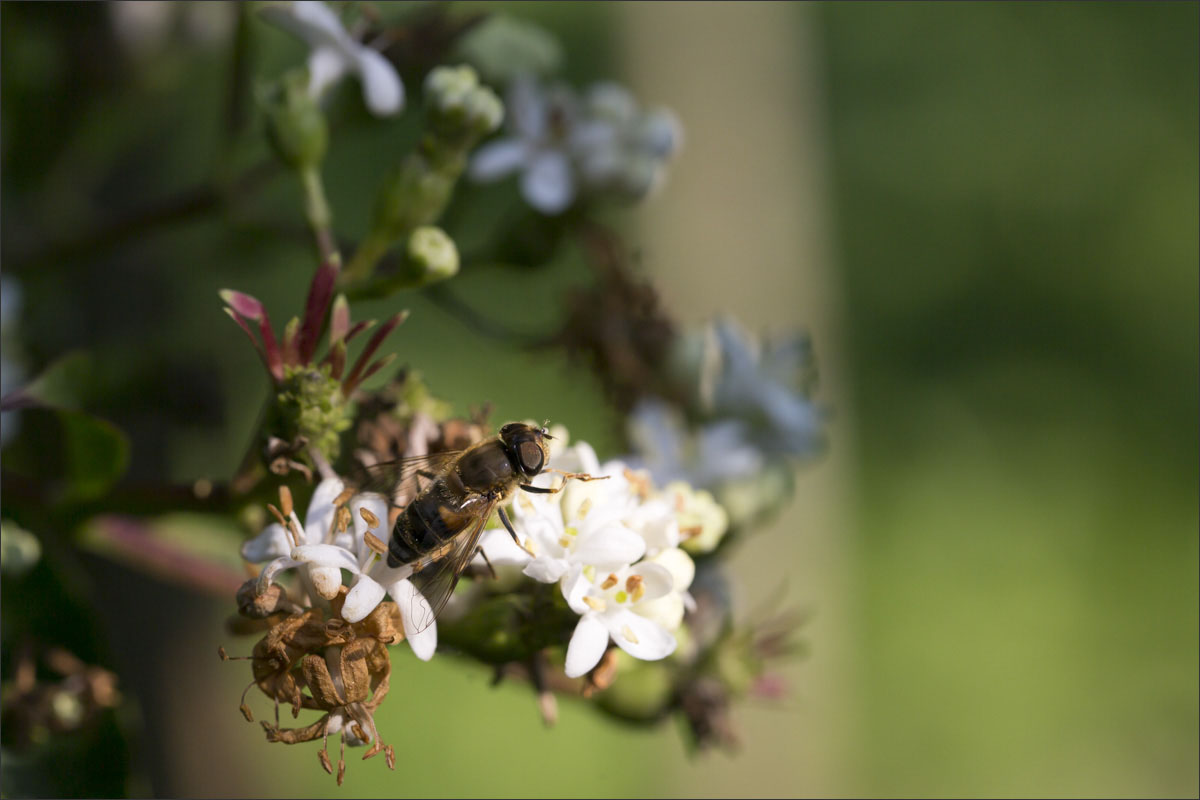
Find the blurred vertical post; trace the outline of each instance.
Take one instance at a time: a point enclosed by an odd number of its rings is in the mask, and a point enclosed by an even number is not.
[[[677,760],[672,781],[682,781],[680,792],[715,795],[827,794],[854,791],[848,755],[856,714],[852,701],[853,592],[850,583],[850,481],[853,449],[849,400],[839,339],[840,292],[831,260],[827,195],[824,99],[813,22],[814,7],[792,4],[734,2],[693,4],[622,3],[619,15],[623,61],[633,89],[643,104],[669,106],[680,116],[685,132],[683,152],[671,168],[665,190],[646,204],[635,239],[671,313],[685,323],[698,323],[721,311],[732,313],[754,331],[780,333],[799,326],[811,331],[820,372],[819,402],[833,409],[829,455],[797,475],[797,495],[787,513],[740,548],[734,561],[742,616],[786,582],[786,602],[813,612],[803,632],[812,652],[788,672],[790,696],[768,708],[748,702],[735,710],[747,747],[734,761],[720,756],[688,763]]]

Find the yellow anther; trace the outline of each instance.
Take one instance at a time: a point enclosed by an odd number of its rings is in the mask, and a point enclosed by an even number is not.
[[[592,506],[592,498],[585,498],[579,507],[578,511],[578,515],[580,519],[584,518],[589,512]]]
[[[285,485],[279,486],[280,507],[284,516],[290,516],[293,512],[294,507],[292,495],[289,488]]]
[[[639,586],[644,583],[644,578],[639,574],[632,574],[627,577],[625,584],[626,589],[630,594],[634,593]]]
[[[589,582],[595,582],[596,572],[594,565],[586,565],[583,570],[583,574]]]
[[[622,634],[631,644],[638,644],[638,639],[628,624],[622,627]]]
[[[557,542],[564,548],[569,548],[572,540],[566,536],[562,536]]]
[[[606,609],[606,604],[604,600],[600,598],[596,598],[584,595],[583,599],[584,603],[597,612],[602,612]]]
[[[638,602],[644,595],[646,590],[644,584],[639,583],[632,592],[632,597],[634,602]]]
[[[564,528],[564,533],[570,536],[577,536],[579,532],[577,527],[572,526],[568,526]]]
[[[607,590],[613,587],[618,583],[618,577],[614,574],[610,574],[601,585],[601,589]]]

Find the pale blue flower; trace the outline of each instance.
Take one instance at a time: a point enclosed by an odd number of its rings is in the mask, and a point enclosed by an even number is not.
[[[404,104],[404,88],[396,69],[378,51],[359,42],[349,34],[335,12],[318,0],[297,0],[289,5],[273,5],[262,9],[261,13],[264,18],[305,42],[312,49],[308,60],[309,80],[309,95],[316,99],[348,74],[356,74],[362,84],[364,103],[375,116],[388,116],[402,111]]]

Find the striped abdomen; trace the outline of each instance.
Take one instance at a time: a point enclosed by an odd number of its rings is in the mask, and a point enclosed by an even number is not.
[[[394,567],[413,562],[422,557],[437,558],[455,536],[469,529],[477,521],[481,506],[488,505],[486,497],[466,490],[455,470],[450,470],[410,502],[397,519],[388,546],[387,565]]]

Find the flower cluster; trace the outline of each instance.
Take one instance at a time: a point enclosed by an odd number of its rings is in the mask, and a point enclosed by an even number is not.
[[[695,568],[690,557],[682,548],[706,526],[697,522],[695,497],[687,487],[675,486],[664,492],[656,491],[646,473],[633,471],[620,461],[599,463],[593,449],[584,441],[551,456],[551,466],[570,475],[587,475],[591,480],[570,479],[554,494],[517,494],[511,506],[514,526],[525,550],[516,548],[502,530],[490,531],[482,547],[494,563],[519,563],[527,576],[544,583],[558,583],[569,607],[580,617],[567,648],[565,674],[576,678],[595,668],[611,641],[636,659],[655,660],[669,656],[676,648],[674,633],[682,623]],[[538,476],[534,485],[547,488],[564,479],[551,471]],[[708,520],[707,538],[718,537],[725,531],[719,516]]]
[[[546,214],[561,214],[581,195],[611,196],[629,201],[642,199],[660,183],[665,164],[681,145],[681,129],[673,114],[665,109],[642,111],[629,91],[611,82],[595,84],[581,97],[562,82],[545,88],[534,78],[523,74],[510,83],[507,99],[509,135],[486,144],[474,155],[469,168],[470,178],[482,182],[497,180],[520,171],[522,195],[531,206]]]
[[[671,348],[665,370],[674,389],[697,424],[688,426],[683,413],[662,400],[646,397],[629,414],[628,433],[637,455],[630,462],[649,470],[656,480],[666,483],[678,481],[719,492],[723,504],[740,521],[749,520],[790,493],[790,459],[810,457],[823,448],[823,414],[810,398],[816,375],[807,337],[794,335],[774,340],[759,340],[731,319],[724,318],[678,337]]]

